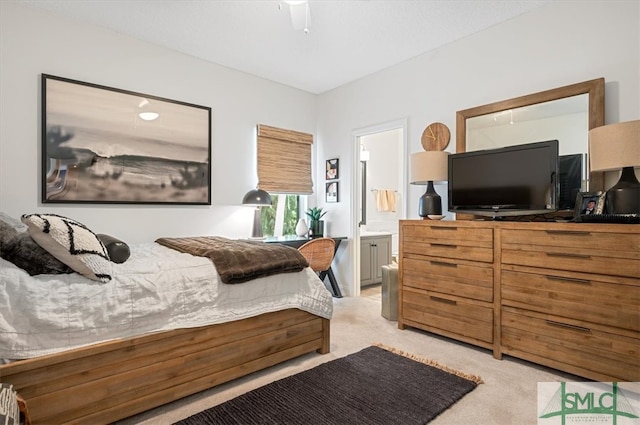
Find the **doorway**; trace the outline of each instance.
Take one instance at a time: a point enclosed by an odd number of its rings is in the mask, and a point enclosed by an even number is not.
[[[399,220],[406,218],[407,204],[406,200],[407,186],[407,119],[402,119],[360,129],[353,132],[355,154],[353,168],[356,172],[353,180],[354,208],[354,215],[352,219],[355,251],[354,276],[352,294],[360,297],[361,289],[361,236],[382,235],[391,235],[391,254],[397,253],[399,244]],[[380,195],[393,196],[393,205],[381,201]]]

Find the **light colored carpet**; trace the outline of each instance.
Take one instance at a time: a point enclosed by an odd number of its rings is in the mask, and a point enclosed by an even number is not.
[[[433,425],[466,424],[537,424],[537,382],[585,380],[577,377],[505,356],[503,360],[495,360],[490,351],[413,329],[398,330],[396,321],[389,321],[381,316],[380,284],[363,290],[361,297],[334,299],[334,316],[331,322],[331,353],[323,355],[313,353],[206,391],[191,396],[119,422],[118,425],[145,424],[169,424],[225,401],[250,390],[325,362],[358,351],[377,342],[433,360],[460,371],[480,376],[484,382],[432,422]]]

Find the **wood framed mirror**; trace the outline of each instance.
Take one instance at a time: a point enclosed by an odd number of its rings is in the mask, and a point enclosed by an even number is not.
[[[458,111],[456,115],[456,153],[513,145],[552,139],[558,139],[560,143],[560,154],[588,153],[588,131],[593,128],[604,125],[604,77],[587,81]],[[589,172],[588,183],[588,190],[604,190],[604,177],[602,173]],[[588,171],[588,159],[584,165]]]

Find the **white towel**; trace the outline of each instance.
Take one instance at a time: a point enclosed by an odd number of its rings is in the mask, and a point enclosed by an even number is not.
[[[395,192],[396,191],[392,190],[381,189],[376,191],[376,202],[378,211],[383,212],[387,211],[390,212],[395,212],[396,208],[395,203],[396,205]]]

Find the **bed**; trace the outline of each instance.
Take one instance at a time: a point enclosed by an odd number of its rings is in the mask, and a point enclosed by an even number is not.
[[[329,353],[329,323],[332,313],[332,296],[314,272],[307,267],[299,271],[266,275],[233,284],[224,283],[210,258],[192,255],[154,242],[131,245],[131,256],[122,264],[110,264],[110,279],[106,282],[73,273],[33,275],[0,257],[0,358],[9,362],[0,366],[0,382],[10,384],[26,401],[32,423],[83,424],[110,423],[310,352]]]

